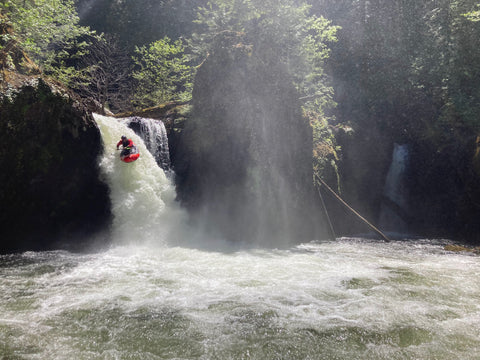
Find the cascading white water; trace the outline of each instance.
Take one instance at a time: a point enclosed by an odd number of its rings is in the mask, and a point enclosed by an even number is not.
[[[443,250],[442,244],[429,241],[377,243],[359,239],[341,239],[336,242],[314,242],[286,250],[209,251],[185,247],[123,246],[102,253],[85,255],[62,252],[25,253],[13,256],[0,256],[0,359],[268,359],[358,359],[371,360],[402,359],[477,360],[480,343],[480,310],[479,257],[448,253]]]
[[[137,133],[143,140],[148,150],[154,157],[158,164],[164,171],[168,178],[171,174],[171,166],[168,142],[168,138],[166,129],[163,123],[153,119],[136,117],[132,117],[119,120]]]
[[[346,238],[333,242],[312,242],[281,250],[204,247],[206,238],[195,239],[196,233],[187,231],[181,211],[175,207],[173,188],[139,137],[115,119],[97,116],[106,150],[100,164],[110,186],[115,218],[113,230],[117,245],[106,251],[89,254],[78,254],[61,251],[37,252],[0,256],[0,359],[51,359],[60,360],[93,359],[353,359],[375,360],[396,359],[477,360],[480,346],[480,258],[472,254],[454,254],[444,250],[445,241],[424,240],[383,242]],[[132,164],[124,164],[119,159],[114,146],[123,133],[132,138],[140,148],[141,158]],[[185,237],[192,241],[185,247]]]
[[[137,242],[142,243],[146,241],[160,244],[168,242],[182,217],[181,212],[175,205],[175,189],[163,171],[157,164],[156,160],[147,148],[144,142],[132,129],[128,128],[126,120],[119,120],[95,114],[95,118],[100,128],[105,149],[100,165],[105,176],[105,180],[109,184],[114,217],[113,234],[117,242]],[[141,154],[139,159],[133,163],[124,163],[119,160],[119,151],[116,151],[116,145],[123,134],[131,138],[137,146]]]

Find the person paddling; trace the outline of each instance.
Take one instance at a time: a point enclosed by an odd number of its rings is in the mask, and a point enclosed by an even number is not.
[[[122,134],[121,139],[117,144],[117,150],[118,150],[120,145],[124,146],[123,147],[123,149],[120,155],[122,157],[128,156],[131,152],[132,148],[135,146],[132,140],[127,138],[124,134],[123,136]]]

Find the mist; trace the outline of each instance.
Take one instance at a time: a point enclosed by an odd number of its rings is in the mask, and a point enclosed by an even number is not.
[[[190,124],[186,124],[185,142],[198,141],[194,146],[227,149],[221,145],[203,145],[203,141],[224,142],[231,150],[219,150],[217,156],[226,174],[207,175],[210,186],[199,181],[197,189],[187,189],[183,184],[193,188],[202,166],[208,172],[214,159],[202,154],[187,161],[185,155],[192,149],[179,150],[178,163],[173,164],[180,176],[177,186],[182,204],[198,213],[210,213],[212,228],[232,227],[232,236],[248,228],[254,233],[258,223],[276,223],[271,219],[283,218],[282,224],[291,219],[285,204],[295,204],[295,199],[285,199],[271,191],[287,186],[292,178],[276,168],[275,153],[286,160],[291,155],[274,148],[273,142],[280,143],[295,132],[276,137],[273,123],[289,116],[289,107],[306,116],[313,129],[313,136],[302,134],[304,138],[286,143],[293,149],[308,142],[314,150],[313,165],[314,173],[322,178],[350,204],[373,223],[380,223],[383,191],[395,143],[409,145],[411,153],[406,202],[420,204],[412,208],[407,227],[412,234],[440,234],[465,237],[476,240],[478,191],[474,190],[477,179],[472,151],[478,131],[478,94],[480,53],[478,24],[475,20],[475,1],[456,2],[446,1],[393,2],[384,0],[366,1],[259,1],[243,2],[211,1],[211,6],[196,8],[196,1],[188,10],[185,3],[162,2],[162,17],[154,18],[159,6],[145,0],[130,8],[125,4],[112,4],[106,11],[101,1],[89,4],[90,12],[99,18],[85,15],[83,21],[103,31],[116,33],[127,44],[144,44],[167,35],[174,39],[184,39],[192,67],[199,72],[192,83],[197,90],[190,101],[195,107]],[[337,234],[365,233],[365,225],[354,220],[327,197],[327,204]],[[200,89],[224,91],[225,99],[202,97]],[[109,26],[121,11],[125,27]],[[234,179],[230,193],[223,193],[225,177]],[[242,125],[252,121],[251,135],[241,135]],[[264,164],[256,167],[255,153],[264,156]],[[210,63],[216,63],[219,71],[202,69]],[[142,26],[135,26],[140,13],[150,12],[142,18]],[[261,187],[264,198],[255,195],[254,186]],[[236,187],[241,181],[250,190],[242,192]],[[232,127],[227,137],[222,130],[227,122]],[[304,210],[317,219],[324,215],[315,211]],[[163,16],[170,18],[168,28],[161,26]],[[290,84],[297,93],[282,94]],[[240,210],[239,198],[250,205]],[[201,128],[204,133],[198,137],[190,135]],[[271,225],[258,225],[258,233],[263,231]],[[303,180],[310,189],[310,173]],[[243,172],[243,168],[250,168],[252,174]],[[104,15],[108,21],[100,20],[100,14]],[[256,83],[255,88],[244,83]]]

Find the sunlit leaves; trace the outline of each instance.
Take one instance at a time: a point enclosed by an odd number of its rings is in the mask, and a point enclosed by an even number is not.
[[[480,21],[480,12],[479,7],[480,9],[480,4],[476,4],[476,6],[477,10],[471,11],[464,14],[463,15],[468,19],[471,21],[476,22]]]
[[[161,103],[174,100],[186,101],[190,99],[192,85],[191,80],[192,74],[192,70],[188,63],[188,59],[184,52],[184,47],[181,40],[172,41],[167,37],[145,46],[136,49],[134,58],[136,69],[133,73],[133,77],[138,81],[137,86],[134,96],[135,105],[144,107],[151,106]]]
[[[28,53],[43,69],[46,73],[54,76],[67,84],[74,79],[83,77],[82,72],[76,70],[72,64],[76,58],[80,57],[86,53],[88,45],[82,38],[86,35],[93,35],[89,29],[78,25],[79,20],[72,0],[5,0],[2,6],[6,12],[23,47]]]
[[[450,133],[455,129],[460,129],[465,127],[472,128],[476,131],[480,130],[480,122],[477,115],[480,110],[479,90],[480,68],[480,28],[476,18],[477,11],[468,12],[471,8],[476,8],[476,1],[471,1],[444,0],[425,17],[428,31],[426,43],[431,47],[421,55],[423,70],[419,74],[419,81],[434,90],[435,97],[439,106],[441,106],[437,124],[440,130],[448,127]],[[427,78],[431,83],[426,82]]]
[[[332,135],[327,124],[327,118],[335,105],[332,88],[325,70],[325,61],[329,57],[331,44],[336,41],[336,33],[339,28],[323,17],[311,13],[311,7],[302,1],[286,0],[209,0],[207,5],[199,10],[197,22],[202,27],[193,37],[192,48],[195,54],[206,56],[215,46],[220,34],[229,32],[240,33],[245,46],[251,49],[253,60],[262,63],[263,68],[280,68],[288,71],[288,76],[283,81],[291,80],[298,91],[300,99],[292,99],[292,103],[298,100],[302,101],[304,111],[313,128],[314,138],[313,148],[319,150],[314,152],[316,172],[325,172],[328,167],[337,175],[335,163],[338,159]]]
[[[197,54],[206,54],[214,40],[216,35],[224,31],[243,32],[258,59],[267,64],[284,64],[292,77],[298,90],[306,100],[307,106],[315,107],[316,111],[323,112],[322,106],[333,103],[325,100],[325,95],[331,99],[331,89],[328,89],[324,68],[324,61],[329,55],[328,44],[336,40],[335,34],[338,28],[322,17],[315,16],[310,14],[310,6],[291,0],[211,0],[203,7],[199,9],[197,22],[201,27],[200,31],[194,34],[193,51]]]

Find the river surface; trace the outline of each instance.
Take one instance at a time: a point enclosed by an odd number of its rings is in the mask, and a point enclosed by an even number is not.
[[[357,238],[344,238],[333,241],[316,241],[288,246],[281,249],[267,249],[260,244],[247,246],[227,244],[204,234],[199,228],[191,228],[184,212],[175,203],[175,189],[139,136],[125,125],[129,122],[96,115],[106,150],[99,163],[104,177],[109,186],[114,218],[110,232],[113,239],[110,247],[88,253],[75,253],[63,251],[33,252],[0,256],[0,360],[38,359],[47,360],[136,359],[140,360],[159,359],[349,359],[414,359],[459,360],[480,359],[480,256],[452,253],[444,250],[447,241],[429,240],[394,241],[388,243]],[[132,165],[119,161],[116,143],[124,133],[133,139],[142,154]]]
[[[353,238],[343,238],[333,242],[314,242],[302,244],[285,250],[209,248],[186,246],[161,246],[121,245],[99,253],[79,254],[61,251],[25,253],[0,257],[0,359],[360,359],[480,359],[480,257],[472,255],[451,253],[444,250],[444,242],[424,240],[385,243]]]

